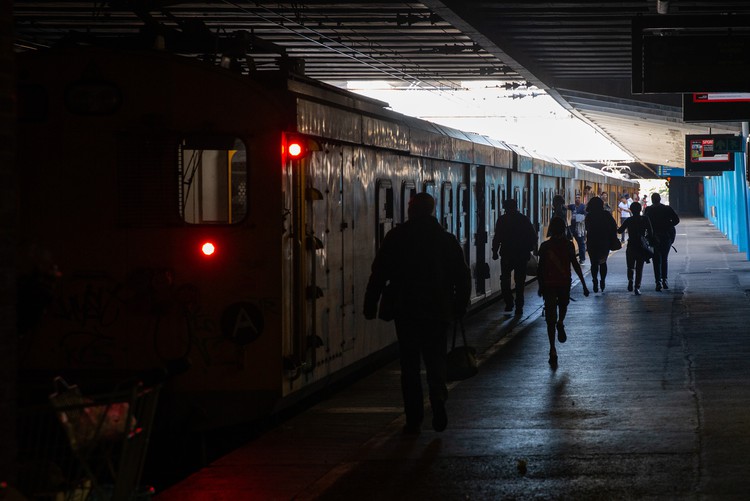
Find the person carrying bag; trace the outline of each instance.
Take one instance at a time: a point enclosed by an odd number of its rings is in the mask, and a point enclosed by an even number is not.
[[[454,329],[452,347],[447,356],[447,381],[460,381],[472,377],[478,373],[478,362],[476,356],[476,349],[468,345],[464,327],[462,320],[458,319],[454,325]],[[456,346],[457,331],[460,324],[463,341],[463,346]]]

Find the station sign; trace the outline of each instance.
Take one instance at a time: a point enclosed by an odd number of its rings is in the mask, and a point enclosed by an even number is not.
[[[750,121],[750,93],[704,93],[683,94],[683,122],[704,122],[708,121],[727,122]]]
[[[659,165],[657,168],[657,175],[661,177],[684,177],[685,173],[684,169],[676,167],[671,167]]]

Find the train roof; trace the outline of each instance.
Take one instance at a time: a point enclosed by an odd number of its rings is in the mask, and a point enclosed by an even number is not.
[[[508,155],[514,153],[531,161],[523,163],[522,171],[574,177],[576,170],[589,180],[612,178],[599,170],[531,152],[521,146],[508,144],[501,140],[473,132],[465,131],[399,113],[390,109],[387,102],[365,96],[304,76],[287,71],[265,71],[249,77],[215,65],[158,50],[127,50],[89,46],[69,46],[22,54],[21,57],[49,57],[64,60],[78,52],[101,53],[113,53],[138,57],[169,59],[180,64],[202,67],[207,71],[224,72],[228,77],[248,80],[267,88],[287,91],[308,101],[369,117],[377,121],[374,134],[380,133],[391,138],[378,146],[402,150],[409,148],[416,149],[418,154],[440,159],[480,163],[506,167]],[[409,136],[409,141],[394,142],[393,138]],[[350,133],[339,139],[353,140]],[[314,134],[316,131],[299,131]]]

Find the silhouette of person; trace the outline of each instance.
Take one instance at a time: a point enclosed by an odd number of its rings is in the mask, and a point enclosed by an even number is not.
[[[523,313],[526,269],[532,251],[537,250],[537,233],[529,218],[525,215],[518,211],[516,199],[506,199],[502,204],[506,212],[497,219],[492,244],[493,260],[501,259],[501,293],[505,302],[505,311],[512,311],[514,306],[513,290],[511,288],[511,275],[515,283],[515,315],[520,317]]]
[[[447,397],[446,366],[447,328],[451,321],[464,315],[468,306],[471,292],[471,274],[464,258],[463,251],[455,237],[444,230],[433,214],[435,206],[434,198],[426,193],[420,193],[409,199],[408,220],[388,232],[372,264],[371,273],[365,293],[364,314],[367,319],[375,319],[379,299],[386,285],[393,288],[395,327],[400,350],[401,386],[406,417],[405,434],[419,434],[424,416],[424,401],[420,370],[421,366],[420,357],[424,360],[432,414],[432,424],[434,431],[442,432],[447,426],[445,403]]]
[[[587,240],[586,244],[591,262],[591,273],[593,281],[593,292],[598,293],[600,288],[604,292],[607,273],[607,261],[611,244],[617,238],[617,225],[610,212],[605,210],[603,201],[598,197],[592,197],[589,201],[586,208],[587,212],[585,219],[585,224],[587,235]]]
[[[561,218],[564,222],[566,227],[565,231],[565,235],[570,241],[573,238],[570,229],[568,225],[568,210],[565,204],[565,200],[563,196],[558,194],[553,197],[552,203],[553,205],[552,213],[552,217],[557,217]],[[550,236],[549,227],[547,235],[548,237]]]
[[[654,247],[653,267],[656,286],[655,290],[660,291],[663,289],[668,289],[668,255],[676,236],[675,226],[680,223],[680,218],[670,206],[662,204],[659,193],[652,193],[651,198],[652,204],[645,209],[644,213],[650,219],[653,229],[654,237],[653,241]]]
[[[549,239],[542,243],[539,248],[539,264],[537,277],[539,286],[538,294],[544,298],[545,318],[550,346],[549,357],[549,363],[553,368],[557,366],[558,359],[555,343],[555,334],[557,330],[557,338],[560,343],[564,343],[567,339],[564,323],[570,299],[570,293],[572,281],[571,266],[572,266],[583,286],[584,296],[589,296],[589,291],[585,283],[581,267],[576,258],[576,252],[573,244],[566,236],[566,228],[565,221],[558,217],[553,217],[550,222],[548,230]]]
[[[586,206],[582,203],[580,195],[575,195],[575,203],[568,205],[568,209],[571,213],[571,220],[570,224],[571,232],[575,240],[578,247],[578,251],[579,263],[583,264],[585,261],[586,252],[585,235],[585,225],[584,223],[586,211]]]
[[[628,283],[627,291],[634,291],[634,295],[640,295],[640,290],[642,279],[642,275],[644,264],[650,257],[646,252],[642,243],[642,237],[652,242],[653,236],[653,231],[649,218],[641,215],[641,204],[638,202],[634,202],[630,205],[631,217],[625,218],[617,231],[623,235],[628,231],[628,242],[626,250],[627,275]]]

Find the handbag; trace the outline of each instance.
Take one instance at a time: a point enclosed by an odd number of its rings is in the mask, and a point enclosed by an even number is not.
[[[454,326],[454,330],[452,347],[447,356],[447,381],[458,381],[470,378],[478,373],[478,362],[476,356],[476,349],[467,345],[467,341],[462,320],[457,320]],[[456,347],[457,328],[460,323],[464,345]]]
[[[654,250],[653,246],[649,240],[643,235],[641,235],[640,238],[641,247],[643,254],[646,259],[651,259],[654,255]]]
[[[530,258],[527,262],[526,269],[526,276],[537,276],[538,272],[538,258],[532,254],[531,254]]]

